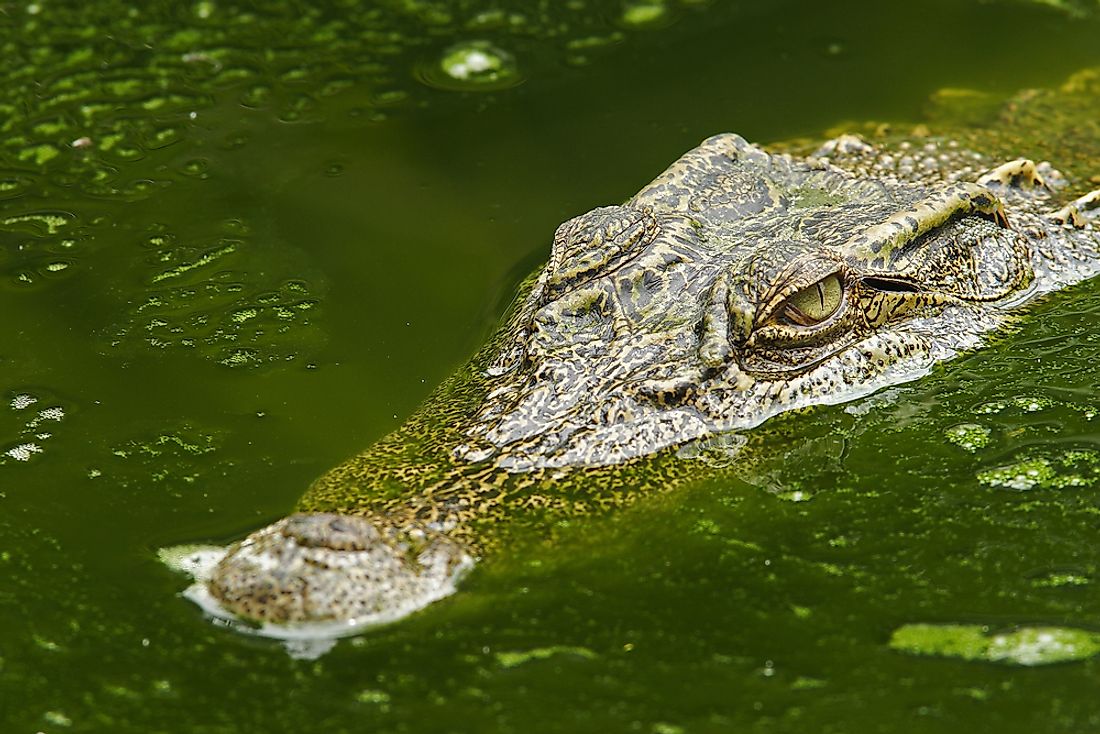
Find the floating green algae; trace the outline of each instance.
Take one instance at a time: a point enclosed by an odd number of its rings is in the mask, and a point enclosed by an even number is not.
[[[164,281],[178,278],[194,270],[207,267],[217,263],[222,259],[236,252],[241,243],[235,242],[226,242],[199,254],[196,258],[182,262],[156,274],[151,279],[152,284],[158,284]]]
[[[143,434],[110,447],[110,456],[102,456],[95,466],[91,467],[87,476],[97,482],[119,487],[135,487],[148,490],[159,485],[172,486],[172,492],[178,492],[181,487],[199,487],[198,482],[218,460],[217,454],[224,440],[223,436],[199,430],[189,425],[183,425],[171,430],[166,430],[149,435]]]
[[[359,703],[377,705],[381,707],[388,707],[392,697],[385,691],[377,689],[364,689],[356,695],[355,700]]]
[[[1034,627],[1020,627],[1008,632],[991,633],[988,627],[976,625],[930,624],[907,624],[895,630],[888,645],[897,651],[915,655],[946,657],[970,661],[999,663],[1024,666],[1037,666],[1084,660],[1100,653],[1100,634],[1074,628],[1050,626]]]
[[[1035,588],[1056,588],[1079,587],[1087,586],[1093,582],[1089,575],[1075,572],[1053,572],[1042,576],[1034,578],[1031,583]]]
[[[1075,412],[1088,421],[1097,416],[1097,407],[1093,405],[1062,401],[1047,395],[1031,394],[1023,394],[1004,399],[993,400],[985,402],[978,406],[974,412],[981,415],[989,415],[998,414],[1011,409],[1025,414],[1051,410],[1051,409],[1070,410]]]
[[[5,397],[6,405],[0,405],[0,466],[11,463],[24,464],[40,458],[46,451],[56,431],[67,418],[68,412],[64,404],[53,395],[37,388],[9,390]]]
[[[231,368],[252,367],[293,363],[304,353],[316,348],[324,337],[313,316],[321,304],[316,287],[295,275],[295,261],[281,262],[254,241],[246,224],[237,221],[221,223],[220,228],[233,231],[237,238],[219,238],[212,242],[185,242],[183,236],[162,229],[140,241],[142,258],[128,266],[134,285],[141,288],[145,296],[132,302],[115,324],[103,333],[111,350],[180,351],[197,355],[210,362]],[[281,272],[290,276],[278,283],[275,276]]]
[[[982,425],[971,423],[964,423],[950,427],[944,433],[948,441],[964,450],[972,453],[989,445],[991,433],[990,429]]]
[[[496,653],[496,660],[502,667],[509,668],[515,667],[531,661],[543,660],[560,655],[574,656],[584,659],[594,659],[598,656],[591,649],[575,646],[550,646],[522,651],[506,651]]]
[[[980,472],[977,476],[979,482],[988,486],[1020,490],[1028,490],[1040,487],[1044,488],[1071,484],[1075,480],[1080,483],[1079,478],[1073,477],[1068,480],[1059,476],[1051,465],[1051,461],[1045,458],[1035,458]]]
[[[513,54],[497,45],[485,40],[472,40],[453,45],[444,50],[436,68],[426,68],[422,78],[430,85],[445,89],[476,91],[487,91],[505,89],[524,81],[519,66]]]
[[[980,483],[989,487],[1026,491],[1036,489],[1059,489],[1092,486],[1100,473],[1100,454],[1091,450],[1071,450],[1050,457],[1040,456],[1025,458],[1013,463],[978,472],[977,478]]]
[[[662,0],[633,0],[624,5],[621,17],[621,23],[628,27],[645,27],[660,23],[666,19],[669,13],[668,5]]]
[[[71,222],[72,216],[54,212],[39,212],[9,216],[0,221],[0,225],[10,228],[33,226],[32,231],[39,230],[46,234],[55,234]]]

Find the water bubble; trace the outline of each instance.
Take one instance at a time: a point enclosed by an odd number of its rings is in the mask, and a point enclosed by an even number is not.
[[[418,77],[427,85],[441,89],[456,91],[490,91],[510,88],[524,81],[514,57],[508,52],[487,41],[475,40],[456,44],[445,49],[437,62],[422,66]]]

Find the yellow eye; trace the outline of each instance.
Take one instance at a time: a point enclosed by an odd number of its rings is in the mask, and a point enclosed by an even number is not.
[[[832,274],[812,285],[792,295],[786,301],[781,315],[792,323],[801,326],[812,326],[822,322],[834,314],[842,301],[842,288],[840,280],[836,274]]]

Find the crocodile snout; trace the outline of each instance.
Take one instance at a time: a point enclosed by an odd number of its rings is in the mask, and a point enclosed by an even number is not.
[[[209,576],[207,589],[229,612],[261,623],[292,624],[341,621],[358,626],[395,620],[453,593],[457,581],[474,563],[462,545],[440,534],[418,528],[399,528],[382,525],[358,516],[318,513],[293,515],[265,527],[231,547]]]

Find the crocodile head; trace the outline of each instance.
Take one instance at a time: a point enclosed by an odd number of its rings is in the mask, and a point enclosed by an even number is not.
[[[490,461],[512,472],[544,467],[614,464],[712,433],[751,427],[780,412],[813,404],[843,402],[925,373],[936,362],[978,344],[980,336],[1002,323],[1010,308],[1061,283],[1091,275],[1096,269],[1096,241],[1070,224],[1038,214],[1047,182],[1030,161],[1014,161],[972,182],[925,184],[888,176],[856,175],[830,164],[825,156],[861,153],[868,145],[848,136],[805,159],[769,154],[733,135],[719,135],[694,148],[624,205],[599,208],[565,223],[557,230],[550,259],[519,311],[516,333],[490,372],[491,390],[456,456],[469,461]]]
[[[710,434],[753,426],[784,410],[847,400],[920,375],[937,362],[976,345],[1028,298],[1100,272],[1100,240],[1091,221],[1100,210],[1100,191],[1048,213],[1061,177],[1049,167],[1017,159],[979,177],[963,152],[944,148],[920,171],[852,137],[839,138],[807,158],[769,154],[732,135],[720,135],[689,152],[627,203],[591,211],[560,226],[546,267],[530,282],[498,339],[457,380],[483,399],[473,409],[438,407],[458,393],[442,391],[404,428],[322,477],[311,490],[310,514],[295,515],[254,533],[224,554],[194,597],[216,613],[283,625],[335,620],[340,632],[395,618],[447,595],[478,551],[478,539],[463,535],[464,522],[507,509],[504,484],[530,502],[522,487],[559,479],[555,467],[617,464]],[[457,425],[438,430],[440,418],[454,419]]]

